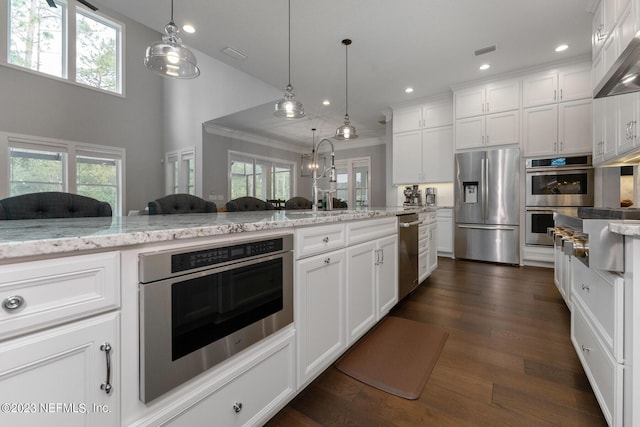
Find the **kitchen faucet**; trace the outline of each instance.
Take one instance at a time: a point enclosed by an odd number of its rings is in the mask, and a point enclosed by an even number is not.
[[[332,205],[332,198],[331,193],[336,192],[336,171],[334,162],[335,158],[334,150],[334,146],[331,140],[323,137],[313,149],[312,154],[312,168],[313,166],[312,175],[313,180],[312,189],[312,208],[313,212],[317,212],[318,191],[328,192],[326,209],[331,211]],[[320,189],[319,190],[317,181],[319,177],[317,173],[318,163],[318,159],[317,159],[319,147],[324,142],[328,142],[331,146],[331,164],[330,168],[324,170],[320,176],[321,177],[325,176],[328,169],[329,171],[329,182],[330,188],[326,190]]]

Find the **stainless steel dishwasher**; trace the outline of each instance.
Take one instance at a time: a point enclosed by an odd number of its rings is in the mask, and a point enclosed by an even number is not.
[[[399,264],[398,297],[400,301],[418,286],[418,229],[420,222],[416,213],[410,214],[402,214],[398,215],[399,236]]]

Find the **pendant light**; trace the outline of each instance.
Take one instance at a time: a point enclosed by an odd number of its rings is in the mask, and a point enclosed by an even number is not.
[[[301,118],[305,116],[303,104],[295,100],[295,96],[293,92],[293,88],[291,84],[291,0],[288,0],[288,15],[289,13],[288,22],[289,27],[288,44],[288,75],[289,73],[288,81],[283,98],[276,102],[274,114],[277,117],[281,117],[287,119],[294,119]]]
[[[313,171],[319,169],[322,163],[322,170],[326,169],[326,155],[316,154],[315,138],[315,134],[316,128],[312,128],[312,148],[311,153],[301,154],[301,177],[313,177]]]
[[[350,123],[348,111],[348,46],[353,42],[349,39],[342,40],[342,44],[345,45],[345,67],[346,107],[346,112],[344,118],[344,124],[336,129],[336,134],[334,138],[340,140],[350,140],[358,138],[355,127],[353,127]]]
[[[161,41],[155,42],[147,47],[144,61],[144,65],[151,70],[167,77],[186,79],[198,77],[200,73],[195,55],[186,47],[182,43],[182,41],[178,35],[179,30],[174,22],[173,15],[173,0],[171,0],[171,20],[165,27],[165,34]]]

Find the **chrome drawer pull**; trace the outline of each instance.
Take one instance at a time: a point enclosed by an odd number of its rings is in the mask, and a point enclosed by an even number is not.
[[[587,286],[583,284],[581,286],[582,290],[584,290],[588,292],[590,291],[590,290],[589,286]]]
[[[329,237],[324,237],[322,241],[325,243],[328,243],[329,241]]]
[[[588,352],[586,353],[590,352],[590,348],[587,347],[583,345],[581,345],[581,348],[583,352]]]
[[[233,409],[235,413],[240,413],[243,407],[242,403],[238,402],[237,402],[233,404]]]
[[[324,263],[326,264],[330,264],[331,262],[330,258],[326,258],[328,259],[325,259]]]
[[[17,310],[21,308],[24,302],[24,298],[22,296],[16,295],[11,295],[13,296],[6,297],[3,302],[3,308],[7,311],[11,312]]]
[[[106,382],[101,384],[100,388],[105,391],[106,394],[110,394],[112,390],[112,385],[110,384],[111,370],[111,353],[110,355],[112,349],[111,345],[107,342],[107,343],[101,345],[100,350],[105,352],[106,356]]]

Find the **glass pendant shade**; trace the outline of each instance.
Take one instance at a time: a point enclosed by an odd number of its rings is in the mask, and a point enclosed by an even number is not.
[[[348,113],[345,117],[344,124],[336,129],[336,134],[334,138],[338,140],[349,140],[358,138],[355,127],[350,124]]]
[[[179,31],[173,20],[173,0],[171,6],[171,20],[165,27],[165,33],[161,41],[155,42],[147,47],[144,61],[144,65],[151,70],[164,76],[182,79],[188,79],[197,77],[200,73],[195,55],[184,45],[178,35]]]
[[[295,96],[292,91],[293,89],[292,85],[287,85],[284,97],[277,102],[275,106],[274,116],[289,119],[294,119],[301,118],[305,116],[303,104],[295,100]]]

